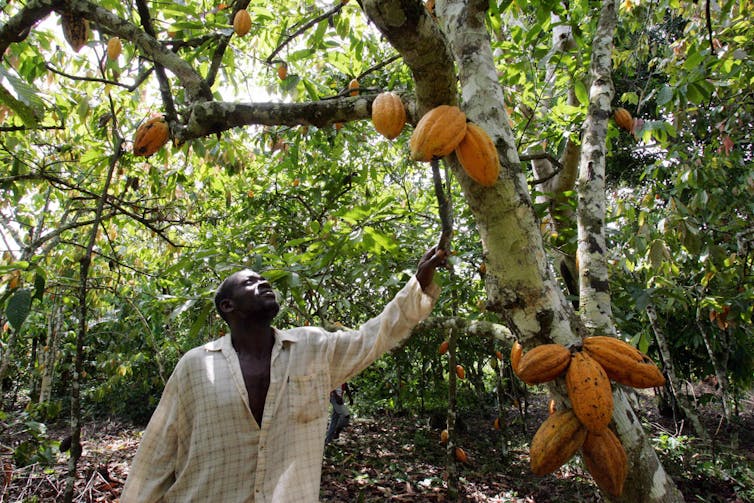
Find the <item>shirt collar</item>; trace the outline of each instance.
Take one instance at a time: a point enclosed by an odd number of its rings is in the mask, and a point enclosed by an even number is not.
[[[204,347],[206,351],[221,351],[225,348],[229,350],[232,349],[232,345],[230,333],[228,332],[223,336],[205,344]],[[291,343],[296,342],[297,338],[289,331],[285,331],[273,328],[276,341],[284,345]]]

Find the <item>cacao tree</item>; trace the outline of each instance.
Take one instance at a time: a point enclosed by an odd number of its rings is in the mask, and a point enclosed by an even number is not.
[[[454,277],[445,284],[455,305],[439,313],[460,317],[439,326],[492,321],[507,328],[484,331],[531,348],[544,343],[575,344],[585,335],[626,333],[649,344],[647,331],[632,324],[647,305],[621,290],[614,296],[608,287],[613,278],[658,296],[671,290],[703,325],[725,312],[728,338],[704,340],[710,351],[750,335],[740,327],[751,316],[750,249],[741,245],[735,261],[741,290],[728,310],[723,291],[684,292],[649,272],[664,269],[668,277],[681,267],[663,259],[665,240],[696,253],[708,246],[714,267],[694,275],[702,286],[731,273],[721,266],[727,254],[716,242],[700,243],[701,224],[687,216],[704,211],[702,168],[693,164],[694,140],[686,143],[684,169],[643,162],[661,199],[671,234],[647,223],[659,217],[654,200],[616,208],[641,231],[618,245],[608,234],[608,178],[638,180],[612,166],[621,134],[680,153],[682,147],[670,140],[686,126],[699,138],[713,135],[727,157],[740,191],[752,191],[742,164],[752,150],[736,133],[752,116],[725,117],[733,102],[751,93],[739,88],[716,106],[714,123],[689,109],[712,98],[714,87],[698,66],[730,80],[751,78],[745,56],[719,50],[749,32],[749,2],[719,8],[723,19],[707,36],[703,9],[666,1],[648,7],[631,1],[577,2],[382,1],[270,3],[189,1],[160,5],[144,1],[32,0],[23,5],[4,1],[0,21],[0,44],[5,64],[0,75],[2,233],[6,250],[7,306],[35,284],[41,312],[56,295],[69,333],[60,356],[77,383],[104,373],[96,399],[127,388],[156,359],[160,381],[183,350],[218,334],[221,325],[212,317],[211,292],[218,279],[242,264],[259,269],[293,300],[281,315],[281,323],[355,324],[374,311],[374,298],[406,278],[421,245],[433,245],[441,227],[434,190],[438,173],[453,212]],[[452,153],[443,159],[444,175],[408,158],[410,130],[426,112],[439,105],[456,105],[491,137],[498,151],[501,172],[492,188],[471,179]],[[613,420],[629,459],[624,501],[681,501],[681,496],[663,469],[624,393],[616,388]],[[408,125],[393,142],[377,134],[369,121],[373,99],[383,91],[396,91],[406,108]],[[137,129],[155,115],[164,116],[170,139],[148,158],[133,146]],[[684,64],[657,66],[630,54],[634,46],[650,52],[649,37],[676,36],[677,45],[664,44]],[[618,101],[640,118],[641,109],[657,108],[629,133],[620,133],[609,117]],[[717,230],[746,242],[751,230],[750,206]],[[118,340],[107,328],[135,326],[145,331],[137,340]],[[677,17],[697,28],[680,37],[671,22]],[[23,352],[17,338],[7,337],[4,356]],[[248,31],[233,27],[238,11],[250,13]],[[549,388],[562,404],[568,401],[561,381]],[[733,366],[713,357],[720,377]]]

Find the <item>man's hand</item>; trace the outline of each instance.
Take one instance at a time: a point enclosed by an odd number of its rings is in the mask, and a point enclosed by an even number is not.
[[[416,275],[415,275],[423,291],[425,291],[428,286],[432,284],[434,274],[437,267],[443,266],[446,264],[447,252],[434,246],[427,251],[421,259],[418,265]]]

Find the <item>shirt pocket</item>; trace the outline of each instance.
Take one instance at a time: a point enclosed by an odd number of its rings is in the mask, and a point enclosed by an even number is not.
[[[294,421],[301,423],[306,423],[326,415],[329,392],[326,385],[328,381],[324,372],[318,372],[311,375],[293,375],[289,377],[289,410]]]

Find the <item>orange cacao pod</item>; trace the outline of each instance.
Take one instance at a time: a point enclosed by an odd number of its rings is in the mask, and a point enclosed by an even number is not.
[[[523,354],[523,347],[518,341],[514,341],[512,347],[510,356],[511,368],[513,369],[514,373],[518,374],[519,370],[518,370],[520,363],[521,358]]]
[[[456,447],[454,451],[455,459],[462,463],[466,463],[468,461],[468,457],[464,450],[460,447]]]
[[[438,348],[438,352],[440,355],[444,355],[448,350],[449,346],[449,342],[446,340],[441,343]]]
[[[607,427],[612,417],[613,405],[613,400],[611,384],[602,366],[593,359],[583,350],[574,354],[568,367],[565,380],[568,394],[574,413],[589,431],[600,431]]]
[[[61,15],[61,20],[63,35],[66,40],[76,53],[87,43],[89,35],[89,25],[88,20],[71,12],[67,11]]]
[[[532,440],[530,448],[530,464],[532,472],[538,476],[543,476],[556,470],[572,457],[581,447],[586,437],[587,431],[571,409],[564,409],[548,417],[539,427]]]
[[[529,385],[542,383],[550,381],[561,375],[568,367],[571,360],[571,354],[568,348],[559,344],[544,344],[534,348],[523,354],[519,361],[517,374],[520,379]]]
[[[443,444],[447,443],[449,438],[449,433],[447,429],[443,429],[441,432],[440,437],[440,442]]]
[[[599,432],[588,432],[582,448],[582,457],[586,467],[599,487],[604,491],[613,496],[620,496],[623,491],[623,487],[627,474],[627,457],[624,449],[619,439],[611,429],[607,428]]]
[[[551,399],[549,402],[548,407],[548,411],[549,415],[553,415],[557,410],[557,407],[554,399]]]
[[[239,36],[243,36],[247,34],[250,30],[252,24],[250,15],[246,9],[239,9],[234,16],[233,23],[234,32]]]
[[[107,48],[106,50],[108,59],[112,60],[116,60],[120,55],[122,51],[122,43],[119,37],[116,36],[109,39],[107,44]]]
[[[384,136],[391,140],[399,136],[402,131],[406,121],[406,114],[404,106],[401,99],[397,94],[390,92],[379,93],[372,103],[372,121],[376,130]]]
[[[410,138],[409,143],[412,160],[427,162],[435,158],[440,158],[452,153],[464,137],[466,132],[466,116],[457,106],[441,105],[425,113],[417,124]]]
[[[286,63],[279,63],[277,67],[277,74],[280,80],[284,80],[287,78],[288,74],[288,68]]]
[[[133,144],[133,154],[139,156],[151,156],[168,141],[170,133],[168,124],[163,115],[158,115],[148,120],[139,127],[135,134]]]
[[[355,78],[349,82],[348,87],[350,96],[358,96],[359,92],[359,88],[360,86],[359,81]]]
[[[583,349],[603,367],[608,377],[619,383],[637,388],[646,388],[662,386],[666,383],[662,373],[650,358],[636,348],[625,342],[610,336],[594,336],[583,339]]]
[[[630,132],[633,126],[633,119],[629,111],[624,108],[620,107],[615,109],[614,114],[614,118],[617,125],[622,128]]]
[[[479,126],[473,123],[467,123],[466,134],[455,150],[457,156],[465,172],[476,182],[484,186],[493,186],[497,181],[500,163],[498,153],[494,143],[487,133]]]

